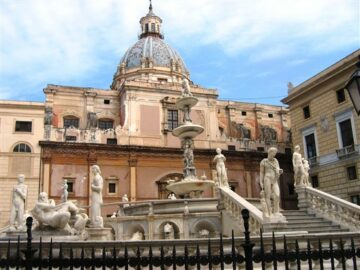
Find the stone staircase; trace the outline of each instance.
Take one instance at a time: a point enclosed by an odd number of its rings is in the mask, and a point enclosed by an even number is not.
[[[349,229],[344,229],[328,220],[320,217],[316,217],[316,214],[310,214],[305,211],[297,210],[285,210],[281,213],[287,218],[288,223],[285,229],[282,229],[282,231],[308,231],[308,233],[330,233],[349,232]]]

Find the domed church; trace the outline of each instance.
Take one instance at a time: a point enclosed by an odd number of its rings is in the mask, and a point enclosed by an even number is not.
[[[148,200],[167,198],[169,194],[166,187],[169,180],[178,181],[183,177],[183,150],[179,139],[173,136],[172,131],[183,122],[184,113],[176,107],[176,100],[181,96],[184,83],[188,83],[192,95],[198,99],[198,104],[191,110],[191,118],[194,123],[204,127],[204,132],[194,140],[194,160],[199,180],[203,175],[208,179],[216,179],[216,173],[213,159],[216,154],[215,148],[221,148],[225,156],[228,179],[231,188],[245,198],[258,198],[260,189],[259,182],[259,165],[269,148],[275,146],[279,151],[277,157],[284,172],[280,180],[282,195],[282,208],[289,209],[296,206],[296,199],[290,187],[292,182],[291,147],[290,120],[287,108],[271,105],[219,100],[217,90],[200,86],[191,81],[190,72],[178,52],[165,41],[162,29],[162,19],[154,13],[151,3],[148,13],[140,19],[140,33],[138,41],[125,52],[116,69],[110,89],[102,89],[48,84],[44,90],[45,95],[44,138],[39,143],[41,147],[41,156],[39,190],[47,192],[52,199],[60,200],[62,183],[67,179],[69,199],[76,200],[82,205],[89,205],[92,176],[91,166],[95,164],[99,165],[104,181],[103,196],[104,200],[103,215],[116,211],[118,206],[111,204],[120,200],[126,193],[130,201]],[[216,196],[211,188],[202,195],[206,197]]]

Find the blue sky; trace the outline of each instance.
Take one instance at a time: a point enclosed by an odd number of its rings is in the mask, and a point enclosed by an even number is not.
[[[360,0],[354,0],[220,0],[153,0],[154,12],[163,19],[163,28],[165,35],[165,40],[177,50],[183,58],[191,74],[191,79],[196,83],[206,87],[218,89],[220,98],[259,103],[281,104],[280,99],[287,95],[287,82],[297,85],[354,51],[360,47]],[[139,18],[147,13],[148,0],[0,0],[0,99],[44,101],[43,88],[48,84],[55,84],[102,88],[107,89],[118,64],[126,49],[136,42],[139,29]]]

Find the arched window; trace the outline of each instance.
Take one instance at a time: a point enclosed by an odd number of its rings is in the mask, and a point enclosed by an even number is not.
[[[74,116],[65,116],[63,119],[64,123],[63,127],[66,128],[72,127],[79,128],[79,118],[78,118]]]
[[[104,130],[108,129],[112,129],[113,127],[113,123],[115,122],[111,119],[99,119],[98,122],[98,128]]]
[[[13,152],[20,152],[31,153],[31,149],[27,144],[23,143],[20,143],[18,144],[14,147]]]

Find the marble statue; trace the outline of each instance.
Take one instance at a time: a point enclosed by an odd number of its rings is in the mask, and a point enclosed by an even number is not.
[[[218,148],[216,150],[217,155],[214,157],[213,162],[216,162],[216,167],[217,177],[218,183],[220,187],[229,187],[227,175],[227,171],[225,165],[226,158],[225,157],[221,152],[221,150],[222,149]]]
[[[103,226],[103,219],[101,215],[101,208],[103,201],[102,195],[103,183],[103,178],[102,178],[100,169],[98,165],[93,165],[92,167],[93,179],[91,185],[91,192],[92,190],[91,197],[90,214],[91,224],[89,224],[93,227],[97,227],[102,228]]]
[[[115,212],[114,211],[110,218],[116,218],[117,217],[117,213]]]
[[[279,166],[278,160],[275,157],[277,152],[277,148],[271,147],[268,151],[268,157],[262,160],[260,164],[260,183],[261,189],[263,193],[263,198],[265,201],[266,207],[263,211],[265,217],[278,216],[282,216],[280,212],[280,191],[279,187],[278,180],[283,171]]]
[[[51,107],[45,107],[44,125],[46,126],[47,125],[52,125],[53,112]]]
[[[183,76],[182,81],[182,89],[183,87],[182,95],[183,97],[187,97],[192,96],[192,94],[190,88],[189,82],[187,78],[184,77],[186,76]]]
[[[18,230],[22,230],[26,229],[24,225],[25,204],[27,195],[27,187],[24,183],[25,177],[23,174],[19,174],[18,177],[18,183],[17,185],[13,187],[12,196],[12,201],[10,213],[10,226],[9,230],[13,231]]]
[[[193,164],[194,159],[193,150],[191,149],[191,145],[187,144],[185,144],[184,155],[184,163],[185,167],[191,167],[195,166]]]
[[[203,229],[198,232],[200,238],[209,238],[210,236],[210,231],[206,229]]]
[[[303,161],[302,156],[300,153],[300,146],[298,145],[296,145],[294,149],[293,158],[292,156],[292,161],[294,173],[294,186],[301,185],[303,185],[304,174],[305,174]]]
[[[68,180],[64,179],[63,188],[63,193],[61,197],[61,201],[64,202],[66,202],[68,199],[68,186],[67,181]]]
[[[79,230],[83,230],[88,220],[86,214],[80,214],[80,209],[71,201],[67,201],[56,205],[54,200],[48,198],[48,194],[45,192],[40,192],[38,200],[35,205],[31,212],[32,216],[37,220],[39,229],[44,229],[45,227],[49,227],[52,229],[63,229],[68,230],[70,233],[72,230],[69,225],[70,218],[73,217],[75,218],[75,222],[74,227]]]
[[[124,202],[123,207],[127,207],[130,205],[126,202],[130,202],[129,201],[127,194],[124,194],[122,198],[122,200],[123,204]]]
[[[175,194],[173,192],[168,195],[168,199],[172,200],[176,200],[177,199]]]
[[[87,117],[87,126],[89,129],[93,129],[97,128],[97,116],[95,112],[88,112]]]
[[[164,226],[164,238],[167,239],[175,239],[174,229],[172,225],[170,223],[166,223]]]
[[[140,241],[144,239],[144,235],[141,231],[137,231],[133,233],[131,239],[130,237],[130,241]]]
[[[192,121],[190,115],[190,106],[185,106],[183,109],[184,114],[183,118],[183,122],[186,123],[191,123]]]
[[[310,166],[308,160],[303,158],[302,160],[304,169],[304,173],[303,177],[302,182],[305,186],[310,186],[311,188],[311,185],[309,181],[309,174]]]

